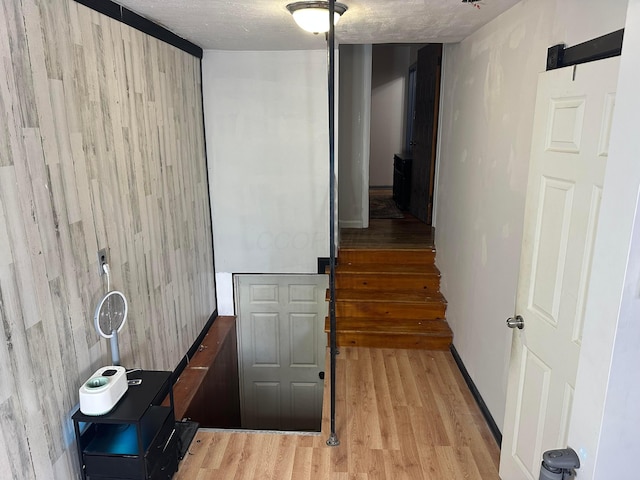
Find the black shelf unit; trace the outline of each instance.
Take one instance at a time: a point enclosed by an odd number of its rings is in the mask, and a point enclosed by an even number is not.
[[[99,416],[87,416],[78,410],[72,416],[76,436],[79,458],[83,479],[88,480],[169,480],[177,470],[178,459],[177,438],[175,431],[175,424],[171,372],[159,371],[135,371],[128,374],[128,379],[142,379],[141,385],[131,385],[123,397],[110,413]],[[170,399],[169,405],[161,405],[168,395]]]

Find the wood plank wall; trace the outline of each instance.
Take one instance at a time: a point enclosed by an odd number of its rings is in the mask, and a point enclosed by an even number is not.
[[[211,230],[201,105],[200,60],[70,0],[2,0],[0,8],[0,275],[0,474],[2,478],[72,479],[79,477],[71,417],[77,403],[79,386],[96,369],[111,362],[106,342],[93,329],[93,311],[107,285],[98,275],[97,249],[108,247],[113,287],[124,292],[130,301],[129,319],[119,337],[123,365],[151,369],[173,369],[216,308]]]

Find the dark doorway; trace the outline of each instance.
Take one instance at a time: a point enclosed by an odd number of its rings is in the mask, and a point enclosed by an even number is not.
[[[434,182],[435,175],[436,143],[437,135],[442,48],[442,44],[431,44],[423,47],[418,51],[415,100],[415,115],[413,123],[412,150],[411,192],[409,209],[410,213],[428,225],[432,224]]]

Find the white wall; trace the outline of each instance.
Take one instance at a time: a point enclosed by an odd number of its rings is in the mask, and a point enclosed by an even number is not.
[[[339,91],[339,134],[338,191],[339,205],[338,210],[339,226],[347,228],[366,228],[368,224],[368,185],[369,163],[371,104],[371,79],[372,45],[342,45],[340,48]]]
[[[604,35],[623,28],[628,4],[628,0],[615,0],[604,2],[600,0],[556,0],[556,30],[559,34],[560,42],[570,46]]]
[[[438,220],[436,232],[437,263],[442,273],[442,290],[448,301],[447,318],[454,332],[454,343],[496,422],[502,428],[511,337],[511,331],[504,326],[505,319],[514,314],[532,125],[538,72],[544,71],[547,47],[557,43],[576,44],[621,28],[624,24],[624,6],[592,1],[524,0],[460,43],[445,46],[440,155],[436,212]]]
[[[313,51],[248,52],[228,51],[205,51],[203,61],[203,90],[208,163],[214,231],[215,259],[219,314],[233,314],[231,273],[317,273],[317,258],[329,256],[328,241],[328,131],[326,51]]]
[[[442,273],[442,291],[448,301],[447,318],[454,332],[454,344],[498,425],[502,428],[511,333],[504,325],[505,319],[513,314],[518,275],[523,215],[537,75],[544,68],[552,21],[552,2],[522,2],[459,44],[445,46],[443,94],[441,121],[441,152],[438,183],[436,244],[438,265]]]
[[[393,182],[393,155],[403,150],[404,142],[406,99],[406,88],[411,50],[410,46],[374,45],[371,80],[371,134],[369,172],[369,185],[374,186],[391,186]]]

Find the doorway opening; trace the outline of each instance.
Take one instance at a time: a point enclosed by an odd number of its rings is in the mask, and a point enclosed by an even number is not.
[[[339,117],[341,136],[339,144],[339,226],[346,228],[367,228],[370,219],[378,219],[375,207],[381,200],[379,195],[387,189],[392,189],[393,201],[402,212],[407,212],[428,225],[433,225],[436,147],[442,50],[442,44],[393,45],[345,45],[340,47],[340,100]]]
[[[324,330],[327,305],[325,294],[328,284],[327,275],[302,275],[235,275],[234,280],[236,294],[238,365],[241,425],[242,429],[280,431],[320,432],[321,426],[327,337]]]
[[[190,355],[174,386],[175,418],[196,424],[201,428],[230,431],[263,431],[306,434],[320,434],[322,421],[325,365],[327,361],[327,336],[325,332],[325,320],[328,308],[325,296],[329,276],[318,274],[293,274],[259,275],[241,274],[234,277],[237,316],[219,316],[211,323],[199,344]]]

